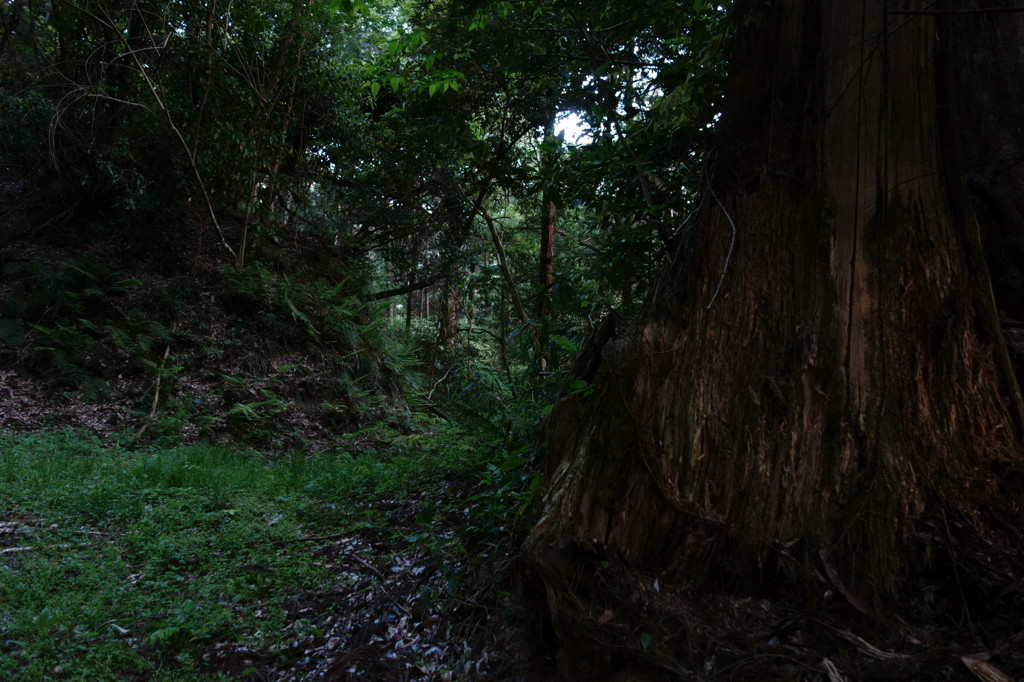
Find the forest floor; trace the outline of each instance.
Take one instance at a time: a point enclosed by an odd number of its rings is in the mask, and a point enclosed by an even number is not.
[[[400,450],[372,455],[312,457],[298,453],[276,460],[254,452],[202,446],[132,451],[108,447],[80,433],[51,433],[0,437],[0,655],[0,679],[159,680],[383,680],[548,679],[551,666],[531,646],[522,611],[510,595],[513,557],[508,529],[492,528],[495,510],[479,508],[478,458],[426,459],[439,454],[425,447],[423,459]]]
[[[521,454],[495,451],[445,425],[437,427],[349,451],[268,453],[210,444],[124,448],[82,431],[51,430],[0,437],[0,679],[204,681],[222,679],[299,682],[310,680],[436,681],[441,680],[561,680],[552,651],[539,638],[516,585],[516,547],[521,544],[524,492],[507,487],[520,479]],[[688,633],[704,660],[703,668],[681,677],[636,667],[607,680],[801,680],[805,682],[856,680],[945,680],[1011,682],[1024,670],[1024,637],[989,636],[1003,625],[975,620],[968,630],[951,623],[901,628],[903,636],[885,638],[849,624],[841,609],[821,620],[775,600],[691,595],[638,575],[639,599],[675,594],[698,626]],[[586,662],[559,655],[561,670],[586,670]],[[638,622],[635,638],[655,626]]]

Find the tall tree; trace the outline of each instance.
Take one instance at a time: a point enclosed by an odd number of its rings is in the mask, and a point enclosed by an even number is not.
[[[545,126],[545,139],[541,146],[541,155],[542,181],[540,243],[538,266],[539,304],[537,310],[542,323],[550,328],[554,280],[554,262],[555,256],[554,243],[556,227],[557,211],[551,180],[552,168],[555,162],[555,150],[558,142],[554,136],[555,114],[551,113]],[[536,358],[539,370],[543,372],[547,367],[547,355],[540,343],[534,343],[538,354]]]
[[[971,616],[994,606],[1004,587],[1019,592],[1024,564],[1017,539],[1021,530],[1024,409],[1004,343],[957,149],[947,42],[948,21],[914,0],[895,13],[884,0],[746,2],[735,8],[737,36],[717,145],[706,167],[703,204],[692,231],[633,331],[605,346],[591,397],[565,397],[548,418],[550,473],[541,517],[526,542],[527,565],[544,590],[546,611],[562,643],[562,672],[577,679],[606,672],[620,652],[681,676],[690,674],[712,632],[691,594],[749,626],[764,604],[728,596],[797,599],[810,615],[841,608],[883,626],[894,613],[910,617],[923,589],[944,594]]]

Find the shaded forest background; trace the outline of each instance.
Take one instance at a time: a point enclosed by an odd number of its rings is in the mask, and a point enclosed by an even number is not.
[[[715,116],[729,43],[726,5],[658,3],[264,1],[17,1],[0,3],[0,426],[9,439],[0,444],[0,545],[6,565],[0,670],[9,675],[84,675],[92,679],[238,677],[294,680],[321,673],[344,679],[437,679],[448,671],[519,669],[515,676],[553,674],[552,654],[519,646],[533,623],[515,600],[512,565],[536,508],[529,503],[544,474],[537,426],[562,390],[589,396],[600,346],[638,313],[698,204],[702,156]],[[58,602],[50,580],[67,586]]]
[[[3,292],[0,327],[5,385],[3,427],[17,431],[67,423],[118,435],[122,441],[228,439],[262,445],[327,447],[353,432],[413,428],[418,416],[456,420],[500,434],[525,436],[557,390],[583,379],[570,371],[582,343],[610,316],[633,316],[684,229],[697,193],[701,149],[724,75],[724,7],[706,3],[646,5],[529,3],[295,2],[13,2],[3,4],[0,90]],[[42,384],[51,398],[43,408],[35,396]]]

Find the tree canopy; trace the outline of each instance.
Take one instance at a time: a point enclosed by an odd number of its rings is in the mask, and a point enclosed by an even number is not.
[[[0,92],[4,144],[2,170],[8,209],[0,228],[10,289],[2,328],[7,349],[26,362],[96,396],[107,391],[112,379],[97,350],[112,341],[139,366],[159,366],[161,353],[193,332],[183,310],[200,311],[203,295],[214,294],[258,346],[280,353],[297,342],[352,351],[371,346],[360,368],[338,367],[330,373],[364,377],[364,388],[384,389],[396,407],[407,388],[446,400],[482,389],[497,410],[505,392],[539,399],[566,383],[579,345],[613,311],[628,318],[637,310],[656,273],[678,248],[697,197],[703,150],[717,110],[728,44],[724,5],[649,3],[640,13],[615,3],[479,2],[18,2],[3,5]],[[130,311],[139,320],[125,336],[116,311],[102,310],[112,295],[158,273],[175,292]],[[374,328],[415,355],[421,371],[387,370],[378,340],[363,338]],[[81,298],[75,289],[99,279],[95,300]],[[31,291],[44,278],[52,287]]]

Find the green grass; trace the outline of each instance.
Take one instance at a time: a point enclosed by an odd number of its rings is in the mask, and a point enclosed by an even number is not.
[[[294,639],[299,632],[285,629],[289,601],[302,592],[325,588],[332,577],[317,558],[315,543],[293,542],[297,537],[340,532],[376,524],[386,533],[385,521],[372,512],[372,500],[404,498],[464,469],[481,469],[479,453],[456,437],[430,447],[416,438],[399,440],[388,453],[306,455],[298,451],[274,460],[258,453],[210,446],[192,446],[137,452],[105,447],[79,434],[51,433],[0,438],[0,549],[25,548],[0,554],[0,680],[112,680],[116,679],[207,680],[197,663],[205,647],[226,640],[259,649],[274,645],[278,632]]]

